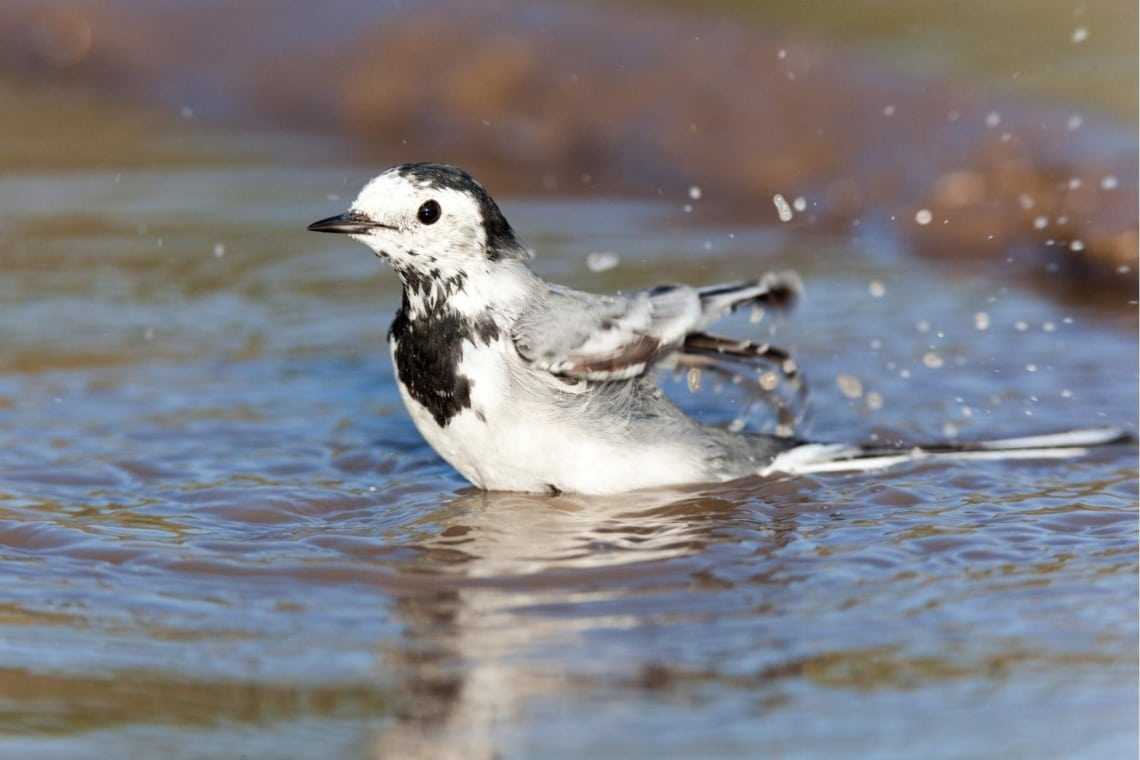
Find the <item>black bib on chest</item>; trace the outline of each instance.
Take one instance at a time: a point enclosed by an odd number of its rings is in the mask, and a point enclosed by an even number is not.
[[[472,319],[461,316],[448,309],[438,309],[410,319],[406,301],[390,328],[389,339],[396,341],[394,357],[398,379],[407,389],[412,398],[425,407],[440,427],[445,427],[459,413],[471,407],[471,389],[475,381],[459,371],[464,343],[487,345],[500,334],[498,329],[489,316]]]

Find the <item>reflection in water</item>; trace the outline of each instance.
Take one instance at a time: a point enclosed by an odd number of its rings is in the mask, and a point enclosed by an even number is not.
[[[472,578],[534,574],[553,569],[608,567],[630,562],[650,562],[700,551],[700,524],[691,521],[697,516],[729,507],[723,500],[706,497],[695,487],[688,492],[681,490],[642,491],[610,497],[588,497],[572,494],[554,496],[474,491],[452,501],[449,506],[462,512],[438,537],[423,544],[425,549],[448,548],[465,556],[461,568],[465,575]]]
[[[534,698],[557,699],[559,694],[574,689],[576,674],[535,666],[534,651],[580,645],[577,628],[636,626],[643,613],[636,599],[627,598],[641,586],[655,593],[691,585],[693,568],[666,561],[698,555],[715,536],[715,525],[734,511],[732,503],[696,488],[685,490],[650,491],[607,497],[468,492],[444,507],[455,516],[440,522],[440,532],[419,545],[455,582],[451,588],[401,598],[395,609],[407,625],[401,642],[383,648],[380,666],[402,683],[397,725],[376,736],[376,757],[455,758],[492,758],[500,755],[505,727],[521,718]],[[611,602],[632,607],[628,617],[616,609],[602,616],[569,617],[579,604],[606,605]]]
[[[1035,533],[1031,523],[1002,524],[1001,515],[1070,487],[1050,484],[1046,467],[1007,490],[1005,506],[982,502],[981,513],[933,491],[915,485],[947,473],[939,466],[919,465],[908,482],[886,485],[864,477],[842,483],[808,480],[745,481],[715,488],[633,493],[622,497],[545,496],[467,492],[441,507],[436,533],[416,544],[430,559],[422,588],[399,597],[394,610],[405,626],[400,639],[381,645],[379,670],[396,681],[395,721],[376,733],[371,751],[375,757],[490,758],[531,741],[517,731],[539,710],[627,693],[657,699],[679,691],[740,692],[777,714],[808,684],[830,692],[906,692],[962,682],[1002,680],[1021,670],[1115,668],[1128,647],[1126,635],[1100,651],[1056,652],[1024,638],[1032,629],[988,613],[995,630],[942,620],[937,610],[956,593],[958,571],[985,584],[974,593],[1006,595],[1011,589],[1057,584],[1065,564],[1032,564],[1033,551],[1015,536]],[[916,647],[899,627],[887,633],[874,627],[900,613],[918,627],[951,625],[977,640],[1009,637],[1006,648],[961,646],[954,632]],[[638,641],[654,629],[679,640],[664,648],[650,636],[648,650],[618,665],[609,646],[614,636]],[[687,629],[732,640],[742,623],[746,639],[728,647],[740,661],[694,656],[693,647],[721,648],[718,643],[685,641]],[[841,627],[828,633],[796,622],[798,608],[814,609],[820,626],[832,619]],[[962,473],[958,487],[993,492],[993,475]],[[1105,493],[1134,487],[1134,474],[1088,486]],[[844,593],[840,587],[858,578],[891,581],[884,587]],[[1119,511],[1122,502],[1109,498],[1116,525],[1135,524],[1135,515]],[[1004,578],[989,586],[978,572],[987,560]],[[872,626],[845,630],[842,620],[853,617]],[[573,669],[552,652],[575,652]],[[601,665],[589,662],[593,648]]]

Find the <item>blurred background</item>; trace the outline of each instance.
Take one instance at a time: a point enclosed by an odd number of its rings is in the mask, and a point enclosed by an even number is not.
[[[774,223],[773,194],[816,199],[801,224],[841,230],[855,218],[886,224],[916,251],[945,256],[1023,255],[1058,259],[1082,281],[1091,276],[1131,293],[1135,278],[1113,276],[1136,257],[1136,7],[1124,1],[910,2],[612,3],[579,6],[498,1],[399,3],[334,0],[317,6],[257,0],[246,2],[33,2],[13,0],[0,9],[0,72],[6,120],[2,160],[6,170],[56,170],[85,165],[118,169],[154,160],[192,161],[209,146],[204,130],[261,130],[293,158],[319,136],[346,160],[380,166],[412,159],[441,159],[467,167],[500,193],[680,195],[698,184],[708,207],[758,223]],[[928,208],[934,222],[916,226],[915,212]]]
[[[600,292],[673,281],[708,283],[795,268],[808,295],[787,321],[731,322],[724,329],[792,348],[812,387],[813,416],[799,433],[826,440],[978,438],[1106,424],[1137,431],[1137,4],[1130,0],[809,0],[591,3],[340,0],[3,0],[0,20],[0,755],[15,757],[745,757],[1136,757],[1137,470],[1134,446],[1066,462],[913,466],[869,475],[758,481],[604,500],[476,493],[436,457],[411,426],[394,386],[384,335],[401,296],[396,278],[359,245],[305,232],[307,223],[343,211],[369,176],[399,161],[442,160],[468,168],[499,201],[549,279]],[[687,410],[710,420],[748,401],[667,386]]]

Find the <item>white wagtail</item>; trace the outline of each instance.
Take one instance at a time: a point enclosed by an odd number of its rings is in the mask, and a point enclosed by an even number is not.
[[[1115,441],[1123,435],[1119,429],[1084,430],[1047,436],[903,449],[803,442],[790,437],[733,432],[692,419],[666,398],[653,381],[654,369],[667,366],[717,369],[720,361],[769,362],[793,380],[795,369],[787,355],[769,346],[703,333],[704,328],[740,306],[780,305],[795,296],[795,276],[769,275],[757,281],[700,287],[668,285],[622,295],[595,295],[548,283],[529,269],[530,256],[489,194],[466,172],[447,165],[413,162],[389,169],[366,184],[348,212],[310,224],[308,230],[347,234],[370,248],[396,270],[403,284],[403,301],[388,334],[400,392],[416,426],[433,448],[475,486],[490,490],[603,493],[681,484],[723,481],[758,474],[869,469],[929,456],[980,457],[1060,457],[1083,453],[1085,447]]]

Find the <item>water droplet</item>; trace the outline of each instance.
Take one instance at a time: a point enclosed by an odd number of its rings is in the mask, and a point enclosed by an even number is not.
[[[1082,116],[1078,114],[1074,114],[1068,119],[1066,127],[1070,131],[1076,131],[1081,127],[1083,120]]]
[[[836,377],[836,383],[839,389],[844,396],[850,399],[855,399],[863,396],[863,387],[861,381],[853,375],[842,374]]]
[[[686,378],[687,385],[690,392],[695,393],[699,391],[701,386],[701,370],[696,368],[689,368]]]
[[[1073,43],[1078,44],[1083,42],[1088,39],[1089,32],[1086,26],[1079,26],[1074,29],[1071,38]]]
[[[620,258],[617,254],[610,252],[602,252],[591,252],[586,255],[586,266],[592,272],[598,273],[608,271],[617,267],[620,262]]]
[[[1112,175],[1106,175],[1101,181],[1100,186],[1103,190],[1108,191],[1115,190],[1118,186],[1118,181],[1116,177]]]
[[[225,256],[225,247],[223,243],[217,242],[213,247],[213,253],[214,257],[219,259]]]
[[[974,316],[974,323],[976,330],[983,331],[988,329],[990,325],[990,318],[987,312],[977,312]]]
[[[931,351],[924,354],[923,359],[924,365],[932,369],[937,369],[942,367],[944,363],[943,359],[937,354]]]
[[[694,185],[689,187],[688,192],[689,197],[693,200],[697,200],[701,199],[702,195],[702,189],[698,186]]]
[[[896,109],[894,105],[888,105],[883,108],[883,114],[888,117],[894,115]]]
[[[882,297],[885,293],[885,284],[878,280],[874,280],[869,283],[868,290],[872,297]]]
[[[995,111],[990,111],[985,118],[985,123],[988,128],[996,128],[1001,122],[1001,116],[999,112]]]
[[[778,213],[778,217],[782,223],[791,221],[793,217],[793,213],[791,208],[781,194],[778,193],[773,196],[773,201]]]
[[[917,211],[915,215],[915,221],[920,225],[927,225],[932,221],[933,217],[932,212],[929,210],[924,208]]]
[[[797,196],[794,200],[792,204],[793,207],[796,212],[801,212],[805,211],[807,206],[806,199],[802,196]]]
[[[865,402],[867,407],[873,410],[881,409],[883,405],[883,398],[881,394],[872,390],[865,395]]]

